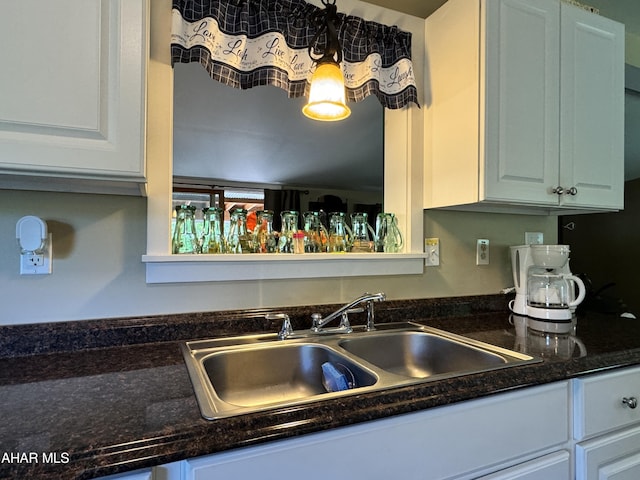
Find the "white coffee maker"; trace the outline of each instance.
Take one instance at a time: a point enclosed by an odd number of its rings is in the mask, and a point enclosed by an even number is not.
[[[569,254],[570,250],[568,245],[523,245],[511,247],[511,257],[516,296],[509,304],[510,311],[518,315],[523,315],[539,321],[553,323],[570,323],[576,307],[583,301],[586,292],[584,284],[581,279],[571,274],[569,267]]]

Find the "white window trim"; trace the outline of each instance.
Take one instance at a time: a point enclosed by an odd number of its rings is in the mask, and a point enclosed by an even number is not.
[[[147,283],[189,282],[382,275],[421,274],[424,266],[422,192],[424,117],[423,111],[413,105],[401,110],[385,110],[385,156],[384,211],[395,212],[405,240],[404,253],[268,255],[259,254],[241,255],[172,255],[170,247],[172,186],[173,74],[168,46],[171,21],[171,0],[157,0],[151,3],[151,43],[147,82],[148,107],[147,116],[147,253],[141,257],[146,266]],[[349,13],[368,16],[382,22],[397,25],[413,32],[413,61],[418,85],[423,85],[424,21],[420,19],[352,0],[344,2],[343,8]]]

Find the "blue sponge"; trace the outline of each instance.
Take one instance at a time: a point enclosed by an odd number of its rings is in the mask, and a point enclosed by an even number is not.
[[[350,388],[346,376],[342,373],[330,362],[326,362],[322,364],[323,384],[328,392],[334,392],[346,390]]]

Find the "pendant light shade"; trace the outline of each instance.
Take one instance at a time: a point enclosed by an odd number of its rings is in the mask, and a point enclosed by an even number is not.
[[[303,113],[308,117],[315,120],[326,121],[335,121],[347,118],[351,112],[346,104],[345,95],[344,77],[338,64],[331,61],[329,62],[323,62],[318,64],[315,71],[312,76],[309,94],[309,101],[303,108]]]
[[[304,115],[311,119],[323,121],[335,121],[347,118],[352,113],[346,105],[346,95],[344,78],[340,66],[343,57],[336,26],[339,22],[335,0],[321,0],[325,8],[322,16],[318,22],[317,31],[310,43],[308,49],[309,55],[315,64],[316,68],[311,78],[308,103],[302,109]],[[317,45],[319,38],[324,35],[326,40],[322,46]],[[314,56],[314,52],[319,53],[319,56]]]

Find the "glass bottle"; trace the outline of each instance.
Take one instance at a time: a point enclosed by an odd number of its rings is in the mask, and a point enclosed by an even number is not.
[[[251,235],[247,229],[247,210],[241,208],[237,208],[231,213],[229,234],[227,240],[229,249],[229,253],[243,254],[245,253],[253,253],[253,240]]]
[[[226,253],[226,243],[223,234],[223,225],[222,221],[223,217],[223,212],[222,208],[217,207],[203,208],[204,222],[204,226],[201,244],[202,248],[202,253],[209,254]]]
[[[353,233],[347,225],[345,219],[345,213],[341,212],[335,212],[330,214],[329,234],[328,251],[331,252],[347,252],[351,250]]]
[[[283,211],[281,214],[282,227],[279,242],[279,251],[282,253],[294,253],[293,242],[293,236],[298,230],[298,211]]]
[[[373,252],[374,248],[375,232],[368,222],[368,214],[365,212],[356,212],[351,214],[351,220],[353,239],[352,252]]]
[[[254,232],[254,248],[257,253],[275,253],[278,247],[275,233],[273,230],[273,218],[274,212],[270,210],[264,210],[256,212],[257,223]]]
[[[319,212],[308,211],[304,213],[305,250],[306,253],[311,253],[326,252],[328,243],[328,233],[325,226],[322,224]]]
[[[176,220],[172,240],[172,254],[194,254],[199,253],[200,249],[195,223],[195,215],[196,207],[188,205],[180,205],[176,207]]]
[[[377,215],[376,224],[376,238],[375,242],[376,248],[376,252],[396,253],[401,251],[403,246],[403,239],[400,231],[397,225],[397,219],[393,213],[381,213]]]

